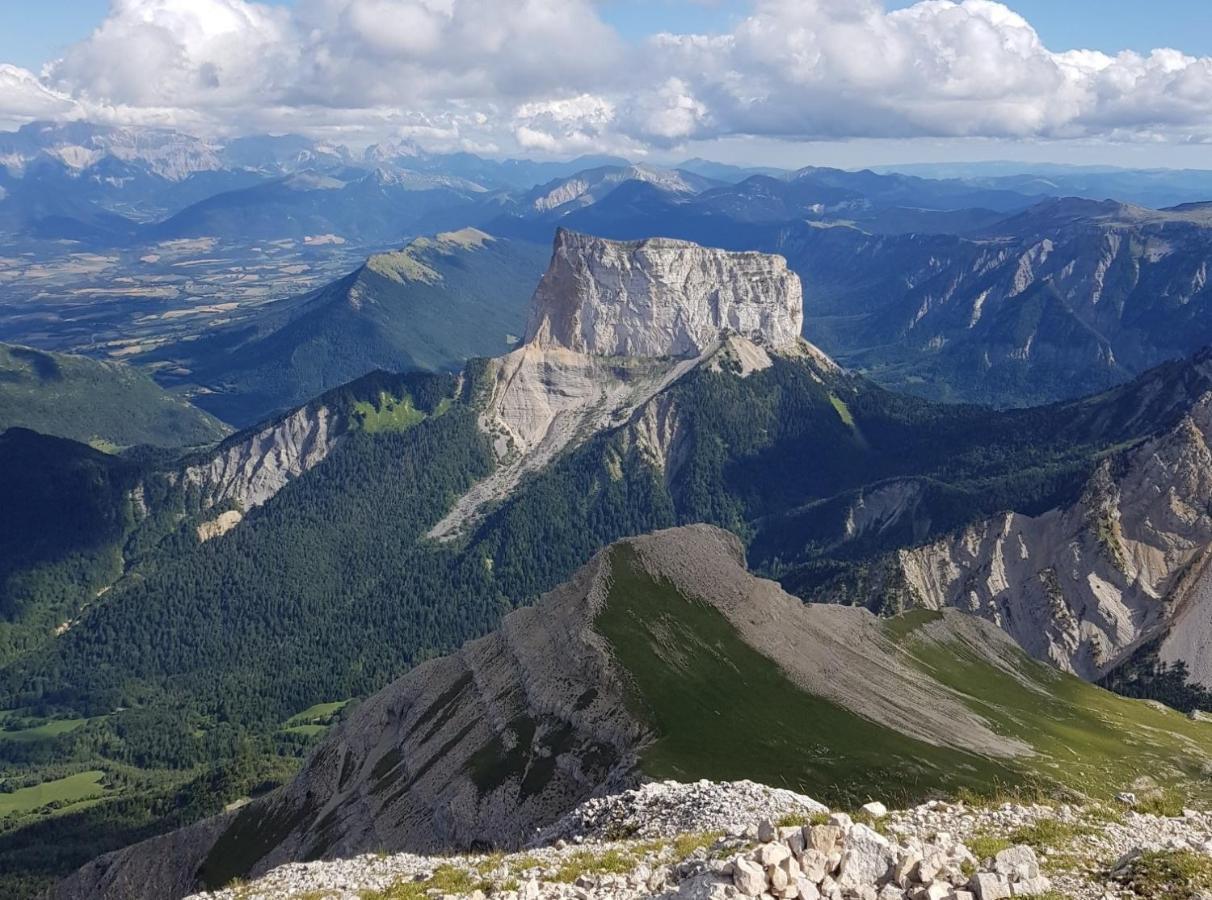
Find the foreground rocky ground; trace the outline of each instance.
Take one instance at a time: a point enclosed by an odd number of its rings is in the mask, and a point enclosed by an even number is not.
[[[829,810],[807,797],[746,782],[681,784],[666,782],[587,803],[535,838],[535,847],[518,853],[439,857],[387,854],[283,866],[257,880],[193,898],[199,900],[420,900],[431,897],[497,897],[507,900],[626,900],[645,897],[721,900],[749,897],[813,900],[999,900],[1016,897],[1085,900],[1212,898],[1212,813],[1181,808],[1159,791],[1144,799],[1125,794],[1115,807],[1004,803],[931,802],[909,810],[888,812],[878,801],[848,812]]]

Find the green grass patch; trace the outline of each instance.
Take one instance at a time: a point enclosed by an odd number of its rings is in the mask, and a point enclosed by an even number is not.
[[[1128,865],[1126,871],[1116,877],[1118,881],[1137,895],[1155,900],[1187,900],[1206,891],[1212,891],[1212,857],[1191,851],[1161,851],[1146,853]]]
[[[1157,791],[1139,799],[1133,808],[1136,812],[1169,818],[1177,818],[1182,816],[1184,805],[1182,794],[1172,789]]]
[[[0,728],[0,741],[7,741],[17,743],[32,743],[48,741],[81,728],[93,720],[84,718],[75,718],[71,719],[56,719],[44,720],[39,724],[31,727],[9,730],[5,728]]]
[[[776,826],[780,828],[789,827],[803,827],[818,823],[813,822],[814,814],[804,813],[788,813],[779,818],[776,822]],[[823,821],[818,824],[825,824]]]
[[[351,701],[343,700],[332,702],[316,704],[290,717],[285,723],[286,728],[308,724],[328,722]]]
[[[365,891],[360,894],[361,900],[428,900],[431,896],[464,895],[480,890],[487,893],[493,889],[492,883],[479,878],[475,874],[457,866],[446,864],[440,866],[426,879],[400,882],[382,891]]]
[[[32,812],[51,805],[62,808],[102,798],[108,791],[101,783],[105,773],[96,769],[7,793],[0,793],[0,818]]]
[[[679,834],[673,840],[672,846],[675,859],[680,862],[690,857],[698,851],[715,845],[723,836],[723,832],[717,832],[689,833]]]
[[[560,883],[572,884],[582,875],[595,876],[610,874],[626,874],[632,871],[638,863],[636,856],[623,850],[612,849],[603,852],[583,851],[564,858],[551,880]]]
[[[838,414],[844,424],[851,429],[855,428],[855,420],[847,403],[835,394],[835,393],[829,392],[829,401]]]
[[[987,832],[979,832],[966,839],[964,843],[972,854],[979,860],[983,860],[994,857],[1000,852],[1013,846],[1013,842],[1003,836]]]
[[[859,805],[869,797],[873,786],[897,786],[890,801],[909,802],[939,791],[952,792],[966,786],[975,790],[1018,780],[1020,774],[1006,765],[958,750],[933,746],[883,727],[798,688],[773,662],[743,642],[727,618],[708,604],[684,596],[669,583],[655,580],[636,566],[634,549],[624,545],[613,549],[613,581],[608,599],[596,620],[596,629],[608,639],[616,659],[629,676],[628,704],[634,715],[649,725],[655,737],[642,754],[641,768],[652,777],[692,781],[702,778],[724,781],[746,779],[797,790],[836,806]]]
[[[354,414],[359,428],[368,433],[402,432],[422,422],[426,417],[425,413],[415,408],[411,397],[406,394],[400,398],[396,398],[386,391],[381,391],[377,402],[361,401],[354,404]]]
[[[898,643],[924,626],[943,619],[944,615],[941,611],[925,609],[915,609],[885,620],[881,623],[885,633],[889,638]]]
[[[1078,837],[1097,833],[1097,829],[1092,826],[1049,819],[1042,819],[1032,824],[1015,829],[1009,835],[1009,840],[1012,845],[1026,844],[1036,850],[1053,849],[1062,849]]]
[[[1023,741],[1036,751],[1036,755],[1019,761],[1029,781],[1049,783],[1088,798],[1106,800],[1144,775],[1169,786],[1180,785],[1207,798],[1211,786],[1199,774],[1212,756],[1212,724],[1192,721],[1178,713],[1121,697],[1037,661],[1015,649],[1003,668],[987,660],[988,648],[974,648],[957,640],[944,644],[911,635],[902,643],[918,668],[953,690],[999,734]]]

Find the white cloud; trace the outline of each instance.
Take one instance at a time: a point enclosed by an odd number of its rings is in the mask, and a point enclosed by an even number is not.
[[[25,69],[6,64],[0,64],[0,123],[16,124],[38,118],[69,117],[76,111],[76,105],[70,97],[51,90],[32,73]]]
[[[279,93],[297,73],[301,47],[293,20],[285,9],[237,0],[115,0],[111,13],[89,39],[70,48],[63,57],[47,67],[46,81],[87,103],[109,106],[180,108],[199,112],[244,106],[259,93],[268,99]]]
[[[711,106],[718,134],[760,134],[810,138],[941,136],[984,136],[1018,138],[1058,138],[1107,133],[1112,129],[1173,129],[1183,137],[1212,138],[1212,82],[1207,61],[1160,49],[1147,58],[1130,52],[1111,57],[1090,50],[1060,54],[1049,51],[1029,23],[1006,6],[991,0],[927,0],[891,13],[871,0],[761,0],[727,42],[709,46],[672,35],[661,40],[676,45],[686,70],[702,72],[695,89]]]
[[[73,116],[112,122],[150,122],[206,131],[300,130],[352,142],[402,136],[432,148],[515,148],[552,153],[670,147],[688,141],[750,135],[806,140],[929,136],[1046,140],[1071,138],[1182,143],[1212,141],[1212,60],[1161,48],[1149,54],[1049,50],[1027,20],[994,0],[926,0],[892,12],[875,0],[755,0],[749,14],[727,34],[663,34],[631,47],[601,21],[591,0],[301,0],[292,8],[244,0],[117,0],[98,29],[38,74],[0,65],[0,123]]]

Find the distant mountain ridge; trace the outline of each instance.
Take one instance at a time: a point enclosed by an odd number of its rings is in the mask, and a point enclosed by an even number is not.
[[[541,245],[496,237],[472,228],[411,241],[401,250],[374,255],[357,271],[311,294],[274,303],[261,315],[232,327],[218,329],[200,340],[158,349],[150,359],[168,359],[190,370],[183,382],[195,386],[194,403],[225,420],[242,427],[374,370],[454,370],[471,357],[495,355],[507,350],[524,331],[528,298],[548,251]]]
[[[0,433],[9,428],[20,427],[113,449],[140,444],[174,447],[215,442],[230,430],[216,419],[158,387],[150,377],[123,363],[99,361],[79,356],[44,352],[30,348],[0,344]]]

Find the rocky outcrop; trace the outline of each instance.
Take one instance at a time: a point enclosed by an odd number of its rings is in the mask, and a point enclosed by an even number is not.
[[[753,252],[738,253],[706,248],[688,242],[657,238],[634,242],[616,242],[561,230],[557,232],[552,260],[536,291],[526,338],[530,343],[601,356],[660,357],[697,356],[716,344],[726,329],[757,343],[774,347],[795,344],[803,327],[803,297],[800,282],[782,257]]]
[[[316,466],[328,456],[343,437],[344,429],[340,416],[322,402],[300,408],[266,426],[234,436],[209,455],[186,465],[180,472],[170,476],[170,482],[177,484],[194,498],[202,511],[221,508],[223,513],[203,523],[198,536],[205,540],[223,533],[239,523],[238,517],[233,521],[230,512],[245,513],[267,502],[288,483]]]
[[[826,810],[810,798],[750,783],[666,782],[592,801],[590,815],[576,818],[565,843],[548,840],[521,853],[424,857],[404,853],[286,865],[251,883],[191,898],[195,900],[288,900],[311,895],[343,900],[408,892],[436,894],[469,883],[501,900],[632,900],[736,900],[747,895],[804,900],[989,900],[1016,897],[1061,897],[1078,900],[1155,896],[1156,872],[1200,871],[1203,856],[1212,852],[1212,815],[1202,808],[1187,808],[1180,817],[1131,812],[1109,817],[1107,807],[1008,803],[986,806],[933,801],[913,808],[888,812],[876,801],[850,813]]]
[[[638,438],[652,445],[654,419],[661,421],[658,444],[674,445],[676,419],[666,403],[660,411],[647,408],[667,388],[701,364],[742,377],[772,366],[771,353],[810,354],[815,366],[826,372],[837,367],[799,337],[804,314],[801,284],[782,258],[761,253],[731,253],[665,239],[621,243],[561,230],[557,232],[551,264],[535,292],[526,342],[514,352],[487,362],[479,426],[490,437],[499,464],[493,474],[473,487],[430,532],[430,538],[451,539],[464,531],[490,505],[507,497],[526,474],[542,469],[562,452],[604,430],[636,422],[644,434]]]
[[[1144,641],[1161,637],[1160,660],[1185,662],[1193,678],[1212,687],[1212,589],[1207,564],[1212,544],[1212,399],[1209,393],[1172,430],[1099,465],[1077,503],[1034,516],[1008,512],[974,524],[958,534],[892,556],[885,584],[904,581],[916,603],[931,608],[955,607],[986,618],[1002,627],[1035,656],[1089,679],[1097,679],[1125,660]]]
[[[699,359],[669,360],[638,358],[606,359],[557,347],[545,348],[533,342],[488,363],[485,378],[487,386],[479,419],[480,428],[489,436],[498,464],[493,472],[456,501],[445,517],[430,532],[430,538],[449,539],[461,534],[488,506],[509,496],[525,475],[542,469],[564,452],[606,429],[624,426],[665,390],[698,365]]]

